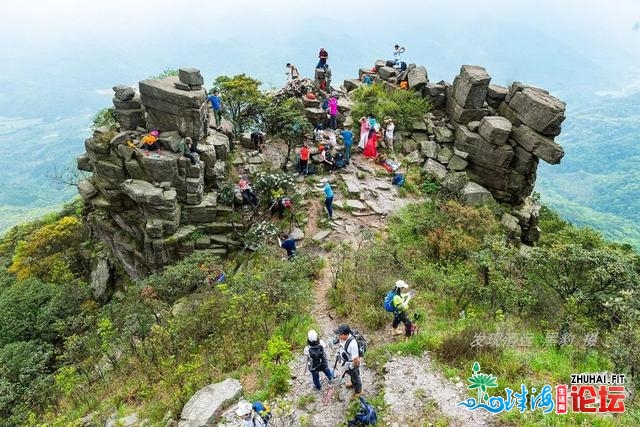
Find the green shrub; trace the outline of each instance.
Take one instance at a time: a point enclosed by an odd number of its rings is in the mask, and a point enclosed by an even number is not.
[[[117,128],[117,121],[114,107],[105,107],[97,112],[92,119],[92,129],[96,129],[102,127],[113,128]]]

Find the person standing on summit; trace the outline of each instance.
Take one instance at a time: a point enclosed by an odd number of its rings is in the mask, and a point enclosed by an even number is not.
[[[324,68],[328,58],[328,53],[324,48],[320,48],[319,55],[318,53],[319,61],[316,67],[317,69],[320,68]]]

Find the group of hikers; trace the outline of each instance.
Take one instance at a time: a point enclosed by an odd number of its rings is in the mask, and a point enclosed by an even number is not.
[[[377,418],[375,411],[362,396],[363,387],[360,370],[367,347],[366,340],[359,331],[352,329],[349,325],[341,324],[334,331],[335,337],[330,343],[337,346],[334,359],[330,358],[328,345],[314,328],[307,331],[307,341],[302,353],[306,358],[306,369],[311,373],[311,382],[313,389],[319,392],[323,390],[323,385],[320,374],[325,375],[327,387],[337,387],[342,385],[347,375],[350,379],[345,383],[345,387],[352,390],[351,400],[360,399],[361,409],[349,425],[367,425],[374,424]],[[393,289],[387,295],[383,303],[385,310],[393,313],[392,330],[392,335],[400,335],[404,334],[407,339],[415,333],[415,328],[408,316],[408,306],[413,294],[407,292],[408,284],[402,280],[397,280]],[[250,403],[243,401],[238,404],[235,414],[243,421],[243,426],[266,426],[271,416],[269,408],[261,402]],[[323,399],[327,405],[333,394],[327,394],[328,398]],[[404,332],[398,328],[401,322],[404,326]]]
[[[137,141],[135,134],[130,134],[126,144],[129,148],[140,148],[145,150],[144,153],[148,156],[152,151],[159,157],[161,153],[160,143],[159,139],[160,133],[157,129],[153,129]],[[197,149],[197,143],[194,143],[191,137],[185,137],[178,142],[176,152],[189,159],[192,165],[196,164],[198,160]]]

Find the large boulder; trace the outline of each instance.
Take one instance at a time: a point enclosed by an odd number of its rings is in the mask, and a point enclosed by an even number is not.
[[[564,151],[562,147],[551,139],[539,134],[529,127],[525,125],[521,125],[512,129],[511,135],[513,140],[527,151],[533,154],[543,160],[551,164],[558,164],[564,155]]]
[[[378,69],[378,74],[382,80],[389,80],[389,78],[397,76],[396,75],[396,71],[397,70],[392,67],[385,66]]]
[[[222,382],[209,385],[197,391],[184,406],[180,416],[179,427],[210,427],[215,425],[224,408],[239,398],[242,391],[241,383],[237,379],[228,378]]]
[[[429,158],[423,166],[424,171],[428,174],[432,175],[440,179],[444,178],[447,173],[446,166],[433,159]]]
[[[481,108],[483,105],[487,96],[488,87],[491,78],[483,67],[470,65],[463,65],[458,76],[455,77],[452,88],[452,96],[461,107],[473,109]]]
[[[178,73],[179,81],[187,85],[192,86],[201,86],[204,84],[204,80],[199,70],[194,68],[179,68]]]
[[[561,128],[561,124],[565,118],[565,114],[566,104],[540,88],[516,86],[516,89],[509,100],[508,104],[522,122],[541,134],[551,136],[559,135]]]
[[[136,94],[135,89],[131,87],[124,85],[117,85],[113,87],[113,88],[116,99],[120,101],[127,101],[133,99]]]
[[[509,91],[509,89],[505,87],[497,85],[489,85],[487,93],[487,103],[492,107],[497,108],[505,99]]]
[[[512,129],[512,125],[510,121],[503,117],[497,116],[491,116],[489,117],[485,117],[480,121],[478,129],[479,134],[487,141],[497,145],[505,144],[508,139]]]
[[[418,66],[408,71],[407,76],[409,87],[411,89],[421,90],[428,82],[428,76],[426,68],[423,66]]]
[[[461,197],[464,202],[469,205],[476,206],[482,205],[489,202],[493,201],[493,197],[490,191],[485,188],[474,182],[468,182],[461,191]]]
[[[452,97],[447,97],[446,112],[455,123],[466,124],[475,121],[479,121],[490,113],[487,108],[466,108],[462,106]]]

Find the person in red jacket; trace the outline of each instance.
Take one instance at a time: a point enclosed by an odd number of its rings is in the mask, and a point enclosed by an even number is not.
[[[308,163],[310,155],[310,150],[309,146],[306,142],[300,150],[300,164],[299,171],[300,173],[304,173],[306,176],[308,173]]]

